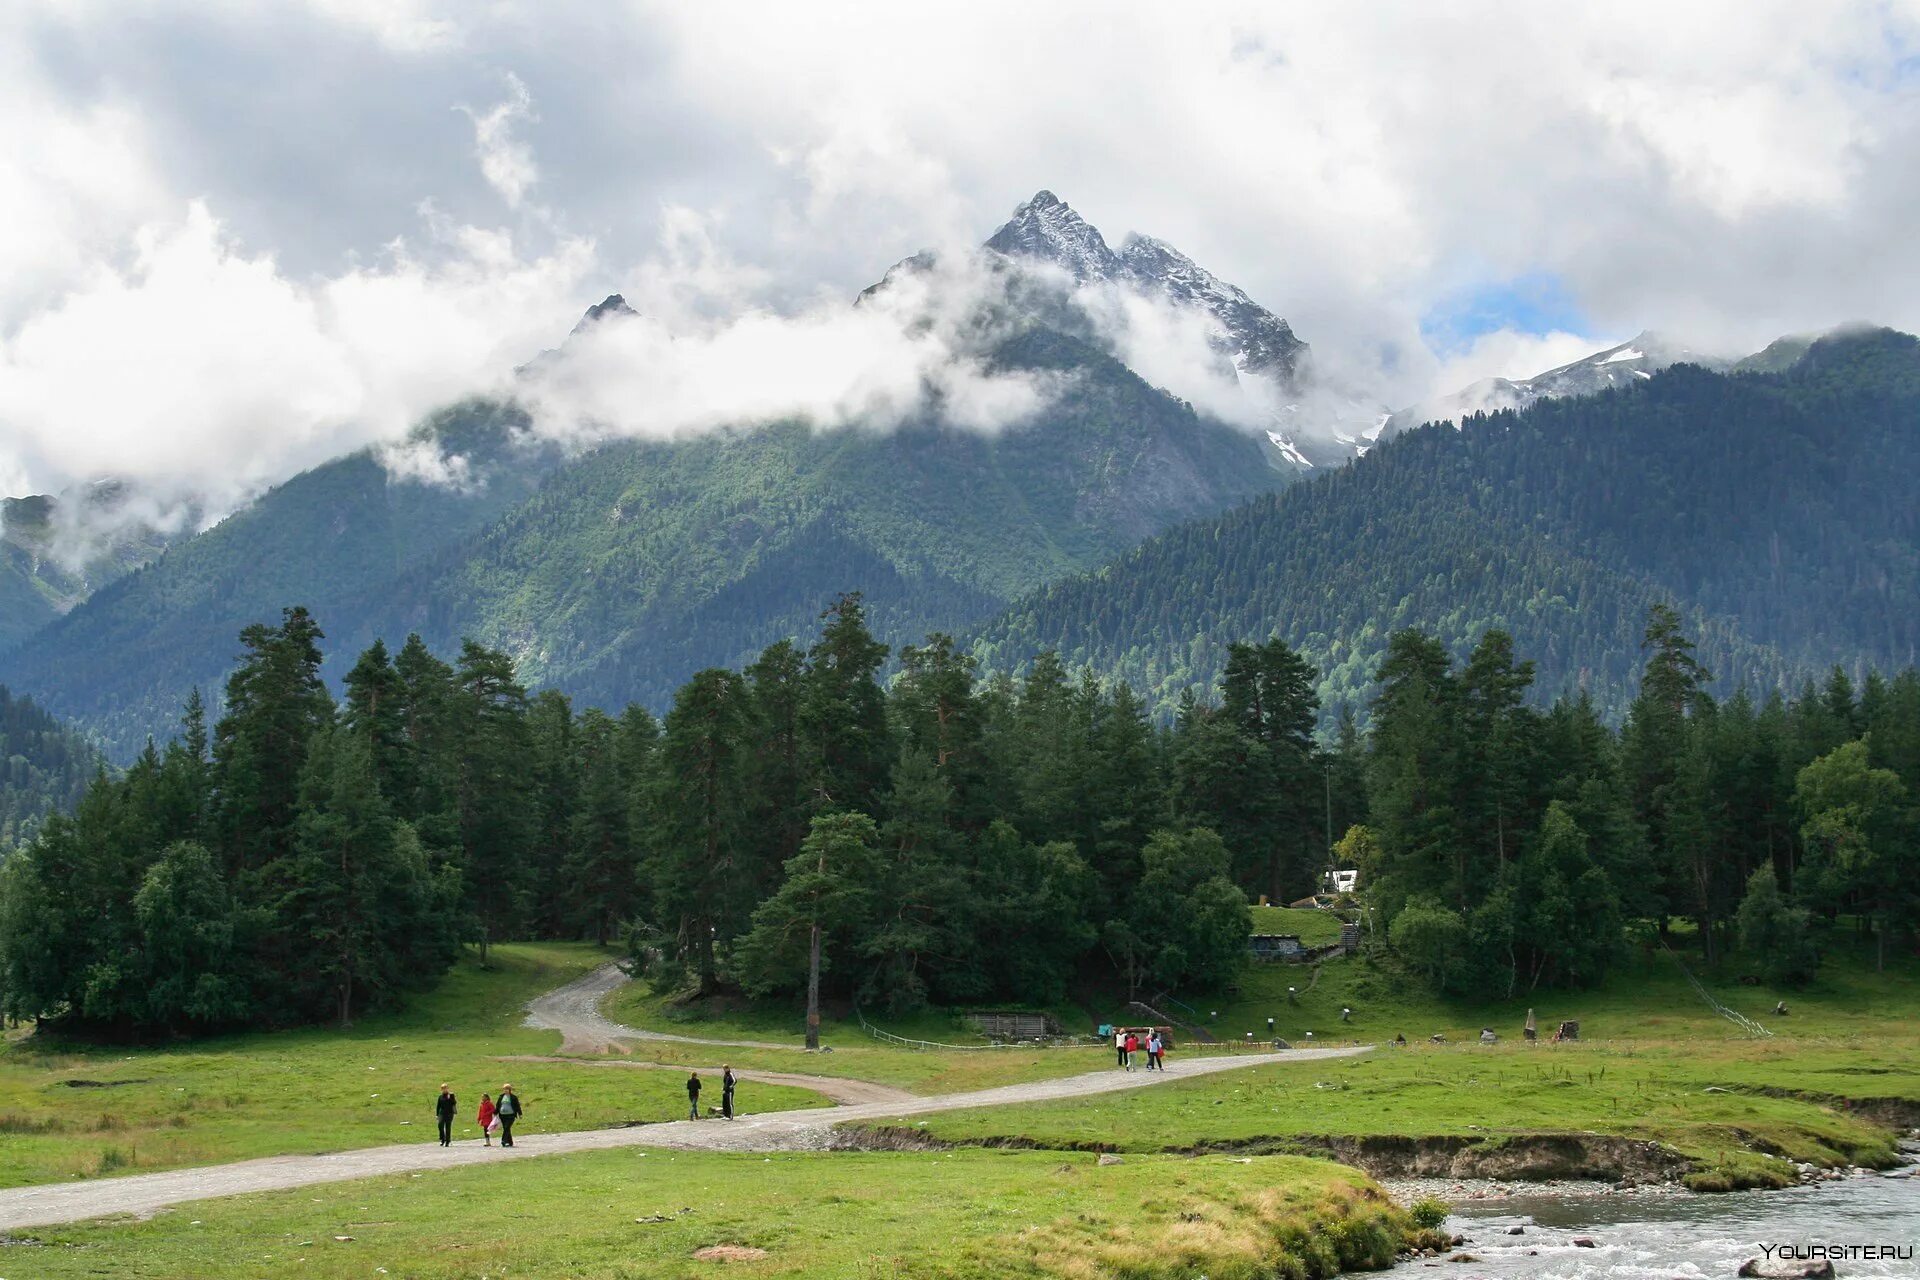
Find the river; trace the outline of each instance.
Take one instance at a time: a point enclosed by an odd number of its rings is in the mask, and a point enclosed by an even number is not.
[[[1459,1202],[1445,1229],[1468,1238],[1454,1253],[1473,1255],[1474,1263],[1429,1259],[1402,1264],[1391,1273],[1399,1280],[1420,1276],[1448,1280],[1712,1280],[1734,1276],[1744,1261],[1763,1256],[1761,1245],[1889,1245],[1907,1248],[1911,1257],[1836,1259],[1837,1280],[1888,1277],[1920,1278],[1920,1177],[1866,1174],[1779,1191],[1714,1194],[1631,1193],[1516,1196]],[[1574,1246],[1576,1237],[1591,1238],[1594,1248]]]

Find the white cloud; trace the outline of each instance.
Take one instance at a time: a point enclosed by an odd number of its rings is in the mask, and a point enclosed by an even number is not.
[[[458,43],[459,26],[450,9],[431,0],[306,0],[318,14],[347,26],[364,30],[383,45],[396,51],[419,52],[441,48]]]
[[[936,415],[963,427],[992,431],[1030,418],[1059,389],[1055,379],[1029,372],[989,369],[983,358],[993,333],[980,324],[1000,285],[972,260],[956,254],[950,262],[922,273],[901,273],[890,286],[855,306],[834,297],[790,316],[759,310],[708,320],[698,300],[678,295],[682,310],[670,317],[646,313],[606,320],[572,337],[557,357],[543,363],[517,391],[543,436],[574,442],[613,436],[668,440],[715,429],[795,418],[823,429],[851,426],[887,428],[913,417]]]
[[[1537,334],[1505,329],[1480,335],[1465,348],[1442,362],[1432,380],[1435,392],[1451,392],[1482,378],[1526,379],[1585,357],[1619,340],[1559,331]]]
[[[505,75],[507,97],[485,111],[462,108],[472,121],[476,155],[482,174],[510,208],[518,208],[527,192],[539,178],[530,145],[515,136],[515,126],[533,119],[532,99],[524,83],[510,72]]]
[[[0,447],[11,446],[42,487],[108,475],[137,480],[154,495],[206,499],[216,513],[241,496],[342,452],[399,435],[431,408],[491,384],[570,323],[593,256],[590,244],[569,240],[543,256],[521,258],[505,236],[456,227],[430,263],[395,241],[379,264],[312,281],[289,278],[272,259],[235,244],[204,205],[194,204],[179,222],[144,227],[125,268],[100,268],[56,305],[37,313],[0,345]]]
[[[1920,329],[1920,240],[1910,234],[1920,143],[1920,6],[1852,0],[1810,10],[1783,0],[1571,6],[1232,3],[1196,11],[1119,10],[1087,0],[1035,5],[688,5],[659,0],[309,0],[291,7],[218,0],[21,0],[0,8],[0,344],[0,478],[47,487],[101,465],[268,480],[342,442],[389,438],[417,405],[489,379],[558,335],[596,294],[621,287],[651,320],[621,342],[668,386],[650,408],[581,403],[635,429],[678,431],[756,409],[840,418],[870,400],[896,414],[933,384],[985,423],[1017,416],[1031,391],[970,370],[964,343],[882,336],[840,304],[905,253],[979,239],[1035,188],[1052,187],[1117,240],[1130,229],[1158,235],[1291,320],[1338,382],[1402,405],[1492,373],[1523,376],[1645,327],[1727,350],[1857,317]],[[1592,334],[1494,332],[1460,352],[1432,350],[1421,321],[1481,283],[1554,279]],[[1143,373],[1203,407],[1232,416],[1234,388],[1195,358],[1205,336],[1186,316],[1103,311]],[[431,198],[429,234],[393,253],[385,244]],[[746,385],[738,359],[771,361],[767,386]],[[638,396],[638,374],[606,374]]]

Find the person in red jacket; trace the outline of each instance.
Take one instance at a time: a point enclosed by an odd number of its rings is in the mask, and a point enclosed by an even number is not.
[[[484,1145],[491,1146],[491,1137],[493,1126],[495,1122],[495,1106],[490,1094],[483,1093],[477,1117],[479,1125],[483,1133]]]

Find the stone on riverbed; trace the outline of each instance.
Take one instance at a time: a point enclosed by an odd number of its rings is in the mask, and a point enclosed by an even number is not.
[[[1835,1271],[1831,1260],[1823,1259],[1816,1261],[1768,1261],[1756,1258],[1750,1259],[1742,1265],[1737,1274],[1749,1280],[1833,1280]]]

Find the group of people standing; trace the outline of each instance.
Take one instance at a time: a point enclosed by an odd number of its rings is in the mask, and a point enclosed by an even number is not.
[[[1165,1043],[1158,1029],[1150,1029],[1143,1039],[1137,1030],[1117,1028],[1114,1033],[1118,1067],[1129,1071],[1133,1071],[1135,1055],[1144,1052],[1146,1059],[1145,1070],[1164,1070]]]
[[[721,1091],[721,1118],[729,1120],[734,1118],[734,1103],[736,1080],[729,1066],[723,1066]],[[697,1070],[691,1072],[685,1086],[689,1099],[689,1120],[700,1120],[699,1105],[702,1082]]]
[[[499,1135],[501,1147],[513,1147],[513,1126],[524,1112],[524,1105],[510,1083],[501,1087],[499,1098],[483,1093],[476,1117],[485,1145],[491,1146],[495,1135]],[[458,1100],[450,1084],[443,1084],[435,1103],[439,1146],[452,1146],[454,1124],[458,1111]],[[730,1120],[734,1118],[736,1079],[729,1066],[722,1066],[720,1117]],[[686,1083],[689,1106],[689,1119],[700,1120],[699,1101],[703,1085],[698,1071],[692,1071]]]
[[[512,1128],[525,1109],[511,1084],[503,1084],[497,1101],[490,1093],[483,1093],[476,1118],[483,1135],[483,1144],[491,1146],[496,1132],[500,1137],[502,1147],[513,1147]],[[443,1084],[435,1104],[439,1144],[445,1148],[452,1144],[452,1130],[458,1107],[457,1098],[448,1084]]]

